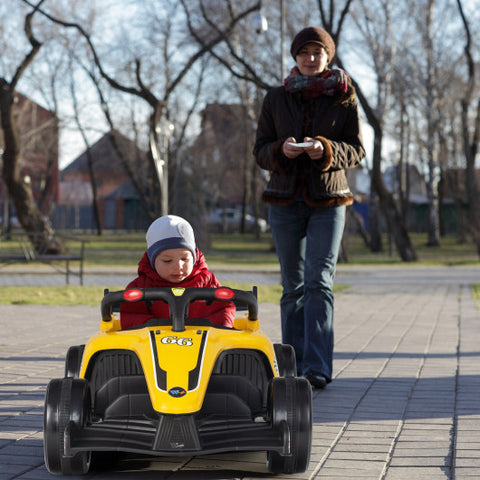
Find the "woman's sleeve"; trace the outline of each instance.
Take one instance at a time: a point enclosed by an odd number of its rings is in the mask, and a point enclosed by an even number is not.
[[[346,120],[341,141],[328,139],[331,151],[331,155],[329,168],[333,170],[339,170],[353,168],[360,164],[366,154],[362,137],[359,111],[356,105],[347,106]],[[325,139],[319,138],[324,144]]]
[[[287,157],[282,154],[282,146],[287,137],[278,138],[273,117],[271,105],[271,95],[268,91],[264,99],[260,115],[258,120],[255,143],[253,151],[257,163],[262,169],[272,171],[285,172],[289,170],[291,163]]]

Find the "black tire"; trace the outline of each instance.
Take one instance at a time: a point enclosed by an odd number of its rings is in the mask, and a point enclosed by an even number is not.
[[[290,431],[290,454],[284,456],[275,451],[267,451],[267,467],[270,472],[289,474],[304,472],[309,466],[312,437],[312,399],[311,386],[305,378],[289,377],[278,377],[271,380],[269,391],[269,413],[273,426],[280,428],[281,422],[286,422]]]
[[[294,349],[291,345],[285,344],[273,344],[278,368],[280,377],[293,377],[297,375],[296,364],[296,358]]]
[[[76,346],[72,346],[68,349],[65,362],[65,377],[78,378],[80,373],[81,364],[85,345],[78,345]]]
[[[90,407],[90,395],[88,385],[84,379],[64,378],[51,380],[47,387],[45,402],[44,421],[44,456],[46,468],[50,473],[60,475],[82,475],[88,472],[90,466],[91,452],[81,452],[72,457],[64,457],[64,430],[71,420],[79,426],[84,426]]]

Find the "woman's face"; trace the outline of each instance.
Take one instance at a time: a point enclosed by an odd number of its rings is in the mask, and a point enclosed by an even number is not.
[[[297,65],[301,74],[307,76],[316,76],[322,73],[327,68],[328,62],[328,57],[324,48],[316,43],[309,43],[301,47],[295,58]]]
[[[177,248],[171,249],[164,250],[159,254],[157,256],[154,263],[155,269],[159,276],[172,283],[179,283],[186,279],[191,274],[194,265],[193,256],[190,250],[182,248]]]

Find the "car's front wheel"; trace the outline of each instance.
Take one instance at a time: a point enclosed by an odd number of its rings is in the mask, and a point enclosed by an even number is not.
[[[273,425],[280,428],[283,421],[287,423],[290,434],[290,455],[282,455],[275,451],[267,451],[267,467],[270,472],[290,474],[304,472],[308,467],[310,458],[312,435],[312,397],[310,384],[305,378],[291,377],[277,377],[272,379],[269,389],[268,402],[269,414]]]
[[[46,392],[44,416],[44,457],[46,467],[51,474],[80,475],[87,473],[90,467],[91,452],[81,452],[71,457],[64,457],[64,433],[68,424],[72,421],[80,427],[84,425],[90,408],[90,395],[88,385],[85,380],[77,378],[65,378],[61,379],[54,379],[49,382]]]

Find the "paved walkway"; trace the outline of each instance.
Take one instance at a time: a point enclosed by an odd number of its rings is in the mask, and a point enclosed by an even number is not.
[[[351,288],[336,295],[334,381],[324,390],[314,392],[314,437],[310,467],[306,474],[273,478],[348,480],[369,479],[395,480],[480,479],[480,308],[473,300],[469,283],[480,282],[480,268],[355,268],[340,266],[337,283],[349,284]],[[42,422],[44,391],[49,379],[62,376],[64,356],[68,346],[84,342],[98,327],[99,307],[66,307],[0,306],[0,480],[38,480],[53,478],[44,469],[42,451]],[[83,478],[99,480],[139,480],[247,479],[270,478],[265,472],[263,453],[217,455],[184,459],[126,459],[108,471],[92,473]],[[275,342],[279,340],[279,311],[276,305],[260,304],[260,316],[263,328]],[[103,277],[96,280],[114,285],[126,283]],[[272,281],[274,274],[254,280]]]

